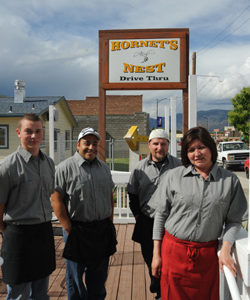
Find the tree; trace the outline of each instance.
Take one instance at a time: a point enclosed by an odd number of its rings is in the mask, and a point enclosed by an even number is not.
[[[233,110],[228,113],[229,120],[230,124],[234,126],[236,128],[243,133],[243,137],[245,141],[245,142],[249,142],[250,119],[250,87],[246,87],[241,90],[240,94],[236,94],[235,98],[230,99],[234,107]]]

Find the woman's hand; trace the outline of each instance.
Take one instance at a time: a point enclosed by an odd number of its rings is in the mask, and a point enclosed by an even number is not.
[[[156,255],[154,255],[152,261],[152,266],[151,264],[152,271],[152,275],[157,278],[160,278],[161,274],[162,261],[160,256]]]
[[[153,257],[151,266],[152,270],[152,275],[157,278],[160,278],[161,274],[162,261],[161,256],[161,241],[159,240],[154,240],[154,246],[153,253]]]
[[[236,276],[236,270],[234,261],[231,255],[231,252],[232,244],[227,241],[224,241],[220,252],[219,259],[219,266],[222,272],[223,272],[223,265],[227,266],[227,268],[231,271],[235,278]]]

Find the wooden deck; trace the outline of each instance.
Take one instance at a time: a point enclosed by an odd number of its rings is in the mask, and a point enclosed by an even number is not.
[[[149,286],[150,282],[147,267],[142,257],[139,244],[133,242],[131,239],[134,224],[129,224],[116,225],[118,245],[117,246],[117,252],[111,257],[110,261],[108,278],[106,283],[107,295],[106,300],[151,300],[155,299],[155,295],[151,294],[149,290]],[[67,300],[67,295],[65,285],[65,263],[62,254],[64,244],[62,236],[55,235],[56,257],[56,269],[50,277],[49,295],[51,300]],[[0,300],[5,299],[6,291],[6,287],[2,280],[1,271],[0,274]]]

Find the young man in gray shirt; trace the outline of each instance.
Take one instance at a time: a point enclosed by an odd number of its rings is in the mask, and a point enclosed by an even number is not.
[[[94,300],[104,300],[106,295],[105,284],[107,277],[109,258],[116,250],[116,242],[115,229],[112,222],[113,214],[113,202],[112,189],[114,185],[109,168],[106,164],[97,158],[98,143],[100,139],[100,135],[92,128],[85,128],[79,133],[77,144],[77,152],[71,157],[59,164],[56,171],[55,187],[55,191],[52,197],[52,203],[55,213],[63,227],[65,242],[66,242],[63,255],[66,259],[66,280],[68,300],[85,300],[89,299]],[[85,284],[83,281],[83,276],[85,272]]]
[[[141,244],[142,255],[148,267],[151,280],[150,291],[157,294],[156,299],[160,299],[160,282],[158,278],[152,276],[151,266],[153,254],[153,245],[152,234],[155,211],[148,203],[157,187],[162,175],[169,170],[181,165],[180,160],[168,154],[168,150],[169,142],[167,134],[163,129],[155,129],[150,133],[148,145],[149,145],[150,155],[146,158],[139,162],[131,174],[127,188],[129,195],[130,203],[130,207],[135,217],[136,221],[132,239]]]
[[[51,222],[52,214],[52,208],[50,202],[50,196],[53,191],[55,167],[53,162],[50,158],[40,151],[40,146],[43,136],[43,129],[41,119],[37,116],[33,114],[27,114],[20,120],[16,131],[20,141],[20,145],[16,151],[4,159],[0,165],[0,230],[3,236],[1,254],[4,260],[2,267],[3,280],[7,285],[7,295],[6,299],[20,299],[24,300],[33,299],[38,299],[45,300],[50,298],[47,294],[49,280],[49,275],[55,270],[55,253],[53,233]]]

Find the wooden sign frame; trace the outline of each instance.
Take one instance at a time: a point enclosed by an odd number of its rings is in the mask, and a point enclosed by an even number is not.
[[[99,155],[101,159],[105,160],[106,144],[105,140],[106,132],[106,90],[183,90],[183,133],[187,131],[188,125],[188,86],[189,64],[189,29],[185,28],[179,29],[143,29],[109,30],[100,30],[99,33],[99,131],[102,137],[100,144]],[[179,81],[175,82],[109,82],[109,40],[140,40],[142,39],[154,40],[173,39],[178,39],[180,42],[180,57],[179,68],[180,66],[179,75],[180,73]]]

